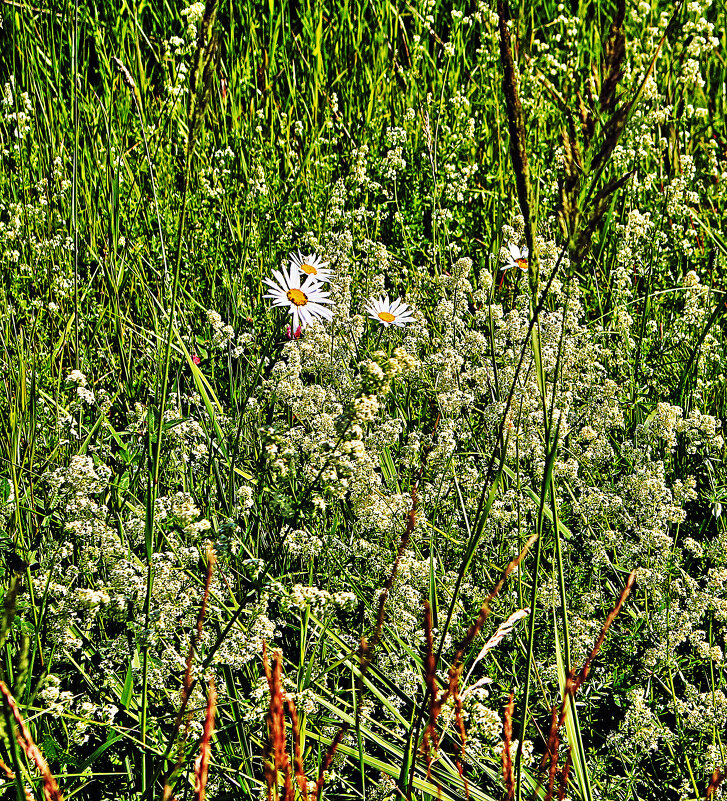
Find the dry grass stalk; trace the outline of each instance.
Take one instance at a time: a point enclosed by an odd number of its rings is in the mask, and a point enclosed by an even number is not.
[[[471,625],[457,651],[450,670],[450,679],[454,668],[461,674],[462,669],[461,661],[465,652],[470,646],[479,633],[490,611],[490,604],[499,593],[508,577],[519,565],[537,539],[537,534],[533,534],[528,540],[520,553],[507,565],[494,589],[490,593],[483,603],[476,621]]]
[[[554,787],[558,761],[558,753],[560,744],[558,720],[558,709],[553,706],[551,714],[551,724],[547,746],[540,765],[540,771],[544,770],[546,763],[549,763],[547,791],[546,792],[545,801],[551,801]],[[537,797],[534,793],[533,798]]]
[[[534,254],[534,237],[535,227],[532,215],[531,195],[526,147],[526,136],[523,111],[518,95],[517,76],[513,58],[510,32],[504,6],[503,0],[498,0],[497,5],[500,36],[500,55],[503,68],[503,89],[506,102],[510,144],[510,153],[515,175],[518,198],[525,223],[525,234],[530,256],[532,269]]]
[[[348,729],[347,723],[343,725],[336,734],[326,754],[321,766],[314,792],[314,797],[315,801],[319,801],[320,795],[325,779],[325,774],[328,770],[330,766],[336,751]]]
[[[207,570],[201,607],[198,615],[195,635],[190,642],[190,648],[185,675],[185,682],[184,686],[186,691],[191,688],[191,665],[192,659],[196,651],[203,632],[203,628],[210,591],[213,572],[216,561],[216,554],[210,546],[207,551]]]
[[[291,720],[291,724],[293,735],[294,771],[299,788],[304,801],[308,801],[307,778],[304,770],[301,747],[300,736],[300,725],[296,707],[292,697],[286,696],[286,703]]]
[[[407,524],[401,539],[394,564],[379,597],[376,622],[373,635],[370,642],[364,635],[361,639],[358,654],[360,672],[357,678],[355,691],[358,701],[356,705],[356,714],[358,718],[364,687],[364,677],[370,666],[373,658],[373,653],[381,639],[386,612],[386,602],[397,576],[402,557],[411,539],[416,523],[417,499],[417,488],[422,476],[429,450],[423,453],[419,473],[412,490],[412,504],[407,517]],[[340,743],[348,730],[348,724],[344,723],[335,736],[322,762],[314,793],[314,800],[318,801],[325,779],[324,775],[327,770]],[[436,430],[439,420],[438,416],[433,429]]]
[[[181,694],[181,703],[175,720],[174,729],[176,738],[184,720],[184,733],[180,742],[176,761],[165,782],[161,801],[169,801],[172,794],[173,778],[181,766],[183,757],[184,745],[187,741],[191,719],[191,713],[185,716],[193,688],[192,668],[197,648],[203,632],[203,628],[214,568],[216,561],[216,555],[213,548],[209,547],[207,551],[207,570],[202,601],[195,630],[191,638],[185,670]]]
[[[267,801],[273,801],[273,789],[277,787],[277,772],[275,768],[274,759],[272,751],[272,743],[269,738],[264,747],[262,756],[263,760],[263,769],[266,785],[266,797]]]
[[[175,722],[175,729],[179,728],[184,717],[190,698],[193,684],[192,673],[192,667],[197,648],[203,632],[203,628],[214,568],[216,561],[216,555],[211,546],[207,551],[207,570],[202,601],[197,620],[196,628],[191,638],[186,664],[181,696],[181,704]],[[187,715],[184,739],[186,741],[190,719]]]
[[[35,743],[24,721],[17,705],[6,684],[0,680],[0,691],[7,707],[11,712],[17,725],[16,739],[26,755],[36,766],[42,776],[45,801],[62,801],[62,796],[58,785],[43,755]]]
[[[4,761],[5,760],[0,759],[0,769],[5,775],[9,780],[14,780],[15,776],[13,772],[9,767]]]
[[[429,694],[429,723],[424,732],[421,749],[424,753],[427,766],[427,778],[430,778],[433,755],[438,747],[438,736],[436,730],[436,724],[440,709],[437,703],[439,690],[436,674],[436,661],[433,642],[431,608],[429,602],[424,601],[424,624],[426,643],[425,668],[425,681]]]
[[[172,788],[168,778],[164,786],[162,796],[162,801],[177,801],[172,796]]]
[[[530,614],[530,608],[526,607],[518,610],[508,617],[498,628],[495,633],[486,643],[474,661],[473,665],[479,662],[485,656],[487,652],[495,648],[512,630],[517,622]]]
[[[587,678],[592,664],[601,648],[610,627],[620,611],[624,603],[634,586],[636,581],[636,574],[635,571],[630,574],[615,606],[607,617],[597,640],[591,652],[587,658],[574,684],[573,692],[576,692]]]
[[[577,675],[574,667],[567,676],[559,714],[554,707],[546,750],[540,762],[540,771],[543,772],[548,763],[548,788],[545,801],[551,799],[557,770],[559,741],[558,732],[565,722],[569,702],[575,695],[587,678],[592,664],[598,653],[612,624],[635,584],[636,574],[632,571],[618,599],[616,604],[607,617],[599,635],[591,651]],[[562,774],[561,782],[567,782],[567,776],[570,770],[570,745],[569,756]],[[537,796],[537,791],[532,798]]]
[[[572,751],[569,749],[565,765],[558,778],[558,790],[557,797],[558,801],[564,801],[566,796],[568,780],[572,763]]]
[[[429,720],[425,729],[422,745],[428,754],[428,743],[436,743],[436,721],[444,705],[451,696],[455,707],[455,720],[460,736],[457,763],[458,770],[464,782],[465,794],[469,798],[469,790],[462,764],[465,755],[466,735],[462,713],[462,698],[459,691],[460,682],[463,668],[462,657],[479,633],[490,611],[490,604],[499,593],[508,577],[518,566],[537,539],[537,533],[529,538],[520,554],[509,563],[503,572],[497,584],[484,601],[477,619],[470,627],[458,649],[448,672],[448,687],[440,697],[436,698],[435,694],[438,690],[435,678],[433,688],[428,687],[429,705]]]
[[[716,768],[713,773],[705,795],[705,801],[708,801],[716,792],[725,777],[725,770],[723,769]]]
[[[281,670],[281,655],[277,652],[273,653],[271,669],[268,661],[267,652],[267,645],[263,643],[263,662],[270,692],[270,700],[267,718],[270,740],[272,763],[272,770],[269,777],[266,770],[266,779],[268,779],[268,794],[277,793],[278,772],[283,772],[283,795],[284,801],[294,801],[294,792],[290,762],[287,750],[286,728],[284,712],[284,704],[285,694],[282,687]],[[273,781],[271,787],[270,777]]]
[[[507,794],[507,801],[511,801],[514,799],[515,785],[511,750],[513,731],[512,719],[514,710],[514,693],[511,691],[508,702],[505,708],[503,730],[503,746],[501,755],[503,774],[503,778]]]
[[[416,524],[417,498],[417,484],[415,484],[411,492],[412,503],[407,518],[407,524],[399,545],[396,559],[385,584],[380,594],[378,608],[376,625],[373,636],[368,646],[369,656],[380,642],[385,618],[385,605],[398,573],[401,560],[410,541]]]
[[[408,514],[406,527],[401,539],[394,564],[384,586],[380,592],[375,629],[370,643],[365,636],[361,638],[358,656],[360,672],[357,678],[355,691],[357,697],[356,714],[358,718],[364,686],[364,677],[373,659],[373,652],[378,645],[381,639],[386,612],[386,602],[397,576],[402,557],[410,541],[416,524],[417,498],[417,489],[419,481],[423,472],[426,456],[424,454],[419,474],[411,493],[412,503]]]
[[[462,712],[462,699],[459,690],[459,680],[453,690],[450,694],[453,698],[455,707],[455,722],[460,736],[460,740],[456,762],[456,766],[459,774],[464,784],[465,796],[468,800],[470,796],[468,782],[464,773],[464,766],[463,764],[465,760],[467,735]]]
[[[137,110],[141,114],[142,112],[142,105],[141,94],[135,81],[129,70],[123,62],[118,57],[112,57],[112,60],[118,68],[124,82],[131,91]]]
[[[199,756],[195,762],[195,800],[200,801],[205,801],[205,792],[208,776],[208,770],[211,753],[211,739],[214,732],[214,723],[217,697],[214,679],[210,679],[205,720]]]
[[[401,561],[415,528],[418,501],[417,490],[425,469],[431,445],[423,449],[418,474],[411,491],[412,504],[407,516],[407,524],[399,545],[396,559],[379,597],[376,625],[370,643],[364,635],[361,639],[358,655],[360,671],[357,678],[355,691],[357,698],[356,710],[357,724],[364,687],[364,677],[373,660],[373,652],[380,642],[386,613],[386,601],[396,579]],[[327,753],[316,784],[315,797],[317,801],[322,787],[324,773],[348,728],[348,724],[343,724],[336,735]],[[441,417],[438,413],[432,429],[432,436],[436,431]]]

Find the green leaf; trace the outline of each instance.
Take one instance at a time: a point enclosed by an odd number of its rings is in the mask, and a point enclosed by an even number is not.
[[[119,699],[120,703],[125,709],[129,709],[129,707],[133,698],[133,677],[132,662],[130,662],[121,694]],[[138,664],[138,655],[135,651],[134,658]]]

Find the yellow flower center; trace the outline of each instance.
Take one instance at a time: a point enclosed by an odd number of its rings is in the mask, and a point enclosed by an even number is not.
[[[528,269],[528,264],[527,259],[523,258],[520,258],[515,260],[519,268],[524,271]]]
[[[308,299],[306,295],[299,289],[295,288],[291,288],[287,293],[287,299],[297,306],[303,306],[308,303]]]
[[[389,312],[378,312],[378,316],[382,321],[387,322],[394,322],[397,317]]]
[[[312,265],[304,262],[301,266],[301,270],[305,273],[309,275],[317,275],[318,273],[316,267]]]

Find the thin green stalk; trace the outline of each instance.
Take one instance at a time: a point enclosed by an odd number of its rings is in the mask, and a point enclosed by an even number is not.
[[[522,714],[515,768],[516,772],[516,798],[520,801],[522,785],[522,745],[525,737],[527,722],[531,674],[536,634],[535,622],[540,562],[543,548],[543,539],[545,515],[545,508],[556,454],[551,450],[546,456],[546,462],[541,492],[536,528],[537,535],[538,533],[534,568],[531,581],[530,610],[528,629],[528,642],[525,679],[523,693]]]
[[[15,779],[14,784],[18,801],[27,801],[23,779],[23,770],[20,763],[18,752],[18,748],[14,734],[15,724],[8,709],[7,704],[3,703],[4,735],[2,738],[5,742],[10,752],[13,765],[13,769]]]
[[[145,626],[148,631],[150,619],[153,578],[152,558],[154,551],[154,514],[158,494],[165,415],[169,385],[172,342],[179,289],[183,238],[186,216],[191,160],[194,150],[195,136],[204,115],[209,96],[209,88],[211,80],[210,66],[216,47],[215,38],[207,39],[214,24],[217,2],[213,0],[205,10],[204,20],[201,26],[190,84],[190,102],[188,135],[183,176],[182,201],[178,219],[176,257],[164,350],[161,392],[156,430],[156,447],[153,451],[151,481],[147,488],[147,504],[145,530],[147,565],[147,576],[144,609]],[[132,92],[140,123],[146,159],[149,167],[156,218],[165,277],[169,274],[154,169],[146,134],[140,94],[133,79],[123,63],[115,60]],[[140,737],[142,744],[146,745],[148,719],[148,674],[150,645],[147,640],[142,647],[142,699],[140,721]],[[147,784],[147,777],[151,770],[146,757],[142,760],[142,790],[150,795],[153,791],[153,784]]]
[[[147,635],[142,646],[142,698],[140,718],[140,739],[143,747],[146,747],[148,718],[148,681],[149,651],[148,632],[150,617],[153,580],[152,558],[154,550],[153,536],[154,528],[154,514],[157,491],[164,415],[171,346],[171,340],[178,276],[178,268],[175,275],[170,316],[170,322],[166,344],[165,372],[157,432],[157,447],[153,460],[153,480],[147,488],[147,502],[145,526],[145,537],[147,564],[147,574],[145,598],[143,611]],[[140,93],[132,76],[120,60],[115,59],[132,94],[139,119],[145,153],[150,172],[153,199],[165,277],[168,273],[165,243],[158,200],[157,185],[146,133]],[[148,763],[150,756],[147,751],[142,759],[141,770],[141,782],[143,791],[147,791],[147,777],[150,767]],[[181,230],[185,206],[184,201],[179,219]],[[181,243],[178,243],[178,253],[181,253]],[[151,425],[149,431],[151,436]]]
[[[73,252],[74,256],[73,285],[74,320],[75,366],[76,370],[80,369],[80,343],[78,268],[78,230],[77,207],[78,167],[79,135],[78,69],[78,0],[74,0],[74,13],[72,47],[72,98],[74,138],[72,172],[71,203],[71,211],[73,234]]]

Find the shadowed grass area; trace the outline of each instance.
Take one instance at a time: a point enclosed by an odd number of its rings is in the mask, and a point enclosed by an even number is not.
[[[491,5],[367,2],[246,3],[3,5],[0,37],[0,554],[4,562],[0,671],[5,696],[0,772],[8,796],[42,795],[49,765],[64,797],[84,799],[228,798],[433,799],[697,799],[716,793],[725,768],[727,576],[723,420],[725,413],[725,60],[724,3],[609,3]],[[294,332],[287,309],[271,307],[271,276],[283,304],[306,306],[314,289],[332,312]],[[295,264],[330,267],[333,276],[317,285]]]

